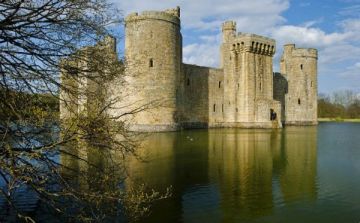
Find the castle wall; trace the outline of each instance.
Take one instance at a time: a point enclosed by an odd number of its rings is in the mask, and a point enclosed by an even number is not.
[[[281,73],[286,79],[288,83],[288,91],[285,95],[285,124],[291,125],[296,124],[296,125],[311,124],[317,124],[317,50],[311,49],[295,48],[295,44],[290,44],[284,46],[284,53],[281,60]]]
[[[148,131],[177,130],[179,119],[177,97],[180,80],[182,55],[182,39],[180,31],[180,13],[179,8],[162,12],[148,11],[140,14],[134,13],[125,18],[125,48],[127,89],[123,98],[126,99],[120,107],[124,108],[117,111],[121,113],[127,110],[134,111],[141,111],[127,117],[132,129],[138,131]]]
[[[64,121],[78,117],[80,115],[96,115],[99,111],[100,108],[104,107],[106,103],[109,103],[107,99],[112,92],[108,91],[109,87],[109,83],[107,82],[108,74],[108,70],[111,65],[118,65],[119,61],[117,59],[115,38],[108,36],[94,46],[85,47],[81,49],[72,56],[61,61],[60,68],[61,66],[60,74],[61,82],[63,86],[60,90],[60,118]],[[105,57],[107,61],[103,61]]]
[[[208,127],[210,122],[214,123],[223,122],[223,115],[222,111],[223,103],[223,71],[219,69],[186,64],[183,64],[184,86],[183,101],[182,124],[184,128],[203,127]]]
[[[282,128],[282,123],[289,124],[317,124],[317,51],[313,49],[301,49],[291,45],[285,46],[280,66],[281,74],[273,74],[273,56],[275,52],[275,40],[254,34],[236,33],[236,23],[232,21],[224,22],[222,26],[223,42],[220,49],[221,53],[221,65],[219,69],[186,64],[182,64],[182,37],[180,31],[180,8],[161,11],[146,11],[140,14],[134,13],[125,18],[125,75],[121,74],[118,78],[113,79],[111,84],[103,87],[107,95],[102,99],[110,101],[120,100],[107,111],[110,116],[119,117],[130,125],[130,130],[139,131],[169,131],[181,128],[239,127],[244,128]],[[70,98],[62,93],[61,97],[75,100],[74,105],[68,107],[78,113],[86,108],[89,101],[96,107],[87,96],[87,91],[92,88],[96,91],[96,87],[87,79],[76,79],[73,86],[79,94]],[[115,41],[104,44],[111,49],[110,59],[116,58]],[[66,116],[67,112],[64,103],[60,104],[61,116]],[[68,82],[63,77],[69,75],[63,72],[62,82]],[[79,64],[80,67],[88,64]]]

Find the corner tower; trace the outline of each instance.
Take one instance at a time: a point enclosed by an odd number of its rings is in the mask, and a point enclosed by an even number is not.
[[[288,44],[284,46],[284,51],[281,59],[280,66],[281,73],[287,81],[287,88],[285,92],[284,115],[283,122],[288,125],[313,125],[317,124],[317,61],[318,55],[316,49],[308,48],[296,48],[294,44]]]
[[[131,124],[131,128],[138,131],[168,131],[177,129],[178,118],[176,97],[178,92],[180,78],[182,59],[182,37],[180,31],[180,7],[163,11],[146,11],[140,14],[136,13],[130,14],[125,20],[125,46],[126,70],[126,79],[128,87],[126,98],[128,109],[137,111],[144,110],[140,112],[132,115]]]

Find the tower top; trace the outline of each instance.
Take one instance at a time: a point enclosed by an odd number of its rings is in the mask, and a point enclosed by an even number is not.
[[[222,25],[222,31],[228,30],[235,31],[236,31],[236,22],[234,21],[225,21]]]
[[[128,23],[142,20],[146,20],[150,19],[155,20],[160,20],[169,22],[173,23],[177,25],[180,25],[180,8],[178,5],[176,8],[164,10],[165,11],[144,11],[140,14],[136,12],[129,14],[125,19],[125,25]]]
[[[318,56],[318,54],[317,49],[311,48],[296,48],[295,44],[285,44],[284,47],[284,54],[286,54],[290,55],[294,57],[306,57],[317,58]]]

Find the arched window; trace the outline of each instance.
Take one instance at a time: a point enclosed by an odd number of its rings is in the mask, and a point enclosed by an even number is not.
[[[154,63],[153,64],[153,60],[152,57],[149,61],[149,67],[153,67]]]

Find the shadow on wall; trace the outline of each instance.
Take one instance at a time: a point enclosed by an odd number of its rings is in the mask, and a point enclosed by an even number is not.
[[[210,68],[193,65],[183,64],[183,84],[182,107],[181,117],[182,127],[186,129],[195,128],[208,128],[209,118],[209,86]]]
[[[273,94],[274,100],[279,101],[281,104],[281,117],[283,124],[285,121],[285,105],[286,107],[285,100],[285,96],[288,92],[288,83],[287,79],[280,73],[276,72],[274,73],[273,74],[273,82],[274,80]]]

